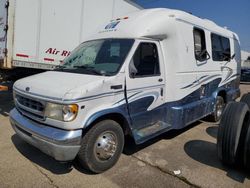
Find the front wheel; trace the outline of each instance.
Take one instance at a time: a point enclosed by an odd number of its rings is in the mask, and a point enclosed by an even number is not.
[[[78,154],[78,159],[81,165],[86,169],[91,171],[95,173],[101,173],[115,165],[119,158],[123,150],[124,144],[124,136],[123,131],[120,125],[116,122],[112,120],[103,120],[94,125],[84,136],[82,142],[80,150]]]

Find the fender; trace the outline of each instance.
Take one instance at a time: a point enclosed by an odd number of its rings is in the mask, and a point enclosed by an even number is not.
[[[220,88],[218,88],[212,95],[215,101],[216,97],[220,94],[218,93],[222,93],[224,94],[220,96],[224,97],[224,99],[226,103],[230,101],[232,101],[239,97],[240,95],[240,91],[239,89],[235,89],[223,87]]]
[[[213,93],[212,95],[214,99],[214,101],[220,92],[225,92],[226,96],[225,96],[227,99],[227,89],[223,86],[219,88],[214,92]]]
[[[128,113],[118,108],[112,108],[110,109],[106,109],[96,112],[93,114],[85,121],[87,123],[84,123],[83,128],[87,128],[88,127],[96,120],[97,120],[97,119],[110,114],[117,114],[121,116],[126,122],[129,127],[130,131],[131,129],[131,125]]]

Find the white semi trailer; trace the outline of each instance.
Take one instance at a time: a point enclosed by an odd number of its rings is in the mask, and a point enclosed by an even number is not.
[[[0,80],[8,74],[18,74],[13,69],[17,70],[16,67],[21,67],[39,69],[51,69],[60,64],[63,59],[69,55],[72,49],[86,39],[96,28],[101,23],[112,20],[114,17],[141,9],[141,7],[131,1],[127,0],[56,0],[0,0]]]

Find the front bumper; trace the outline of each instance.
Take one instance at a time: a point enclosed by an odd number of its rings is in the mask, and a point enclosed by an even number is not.
[[[59,161],[69,161],[74,159],[79,151],[81,143],[82,134],[82,130],[63,130],[56,128],[50,127],[33,121],[27,118],[22,115],[14,108],[10,113],[10,121],[13,128],[18,135],[24,140],[39,149],[43,152],[50,156]]]

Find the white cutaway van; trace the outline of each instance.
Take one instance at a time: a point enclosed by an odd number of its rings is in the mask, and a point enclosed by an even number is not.
[[[97,33],[77,47],[64,61],[62,65],[53,70],[19,80],[14,85],[14,95],[15,107],[10,114],[10,120],[14,129],[19,136],[45,153],[60,161],[66,161],[73,160],[77,157],[83,167],[97,173],[103,172],[115,164],[123,150],[125,135],[130,135],[134,140],[136,144],[142,143],[160,134],[173,129],[180,129],[204,117],[209,115],[216,121],[220,119],[225,104],[239,97],[240,69],[241,62],[239,40],[237,35],[227,29],[218,26],[214,22],[196,17],[188,13],[176,10],[164,9],[149,9],[140,11],[112,20],[101,27]]]

